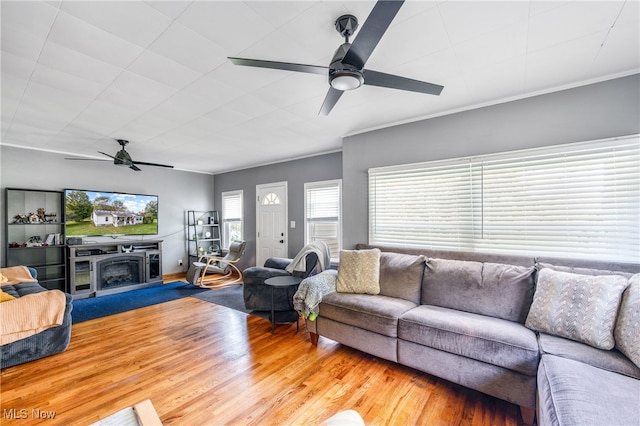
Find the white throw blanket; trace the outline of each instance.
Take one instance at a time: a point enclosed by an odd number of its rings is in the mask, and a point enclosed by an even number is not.
[[[328,294],[336,292],[337,270],[326,270],[316,275],[303,279],[293,298],[294,309],[306,318],[312,321],[316,318],[319,312],[319,305],[323,298]]]
[[[318,258],[318,270],[321,272],[330,266],[330,255],[328,246],[322,241],[316,241],[305,246],[285,269],[287,272],[291,274],[295,271],[303,272],[306,271],[306,256],[311,253],[315,253]]]

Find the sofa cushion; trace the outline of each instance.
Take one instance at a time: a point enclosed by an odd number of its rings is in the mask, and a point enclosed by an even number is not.
[[[614,348],[614,338],[613,334],[616,317],[622,294],[628,283],[627,278],[619,275],[582,275],[556,271],[545,267],[538,273],[538,281],[533,303],[526,321],[526,326],[534,330],[571,339],[585,343],[598,348],[608,350]]]
[[[640,367],[640,274],[636,274],[629,279],[629,285],[623,294],[614,333],[617,348],[628,357],[638,367]]]
[[[337,292],[347,293],[370,294],[374,295],[380,292],[379,276],[380,272],[380,249],[372,249],[370,250],[342,250],[340,253],[340,263],[338,269]]]
[[[403,299],[379,295],[339,293],[333,293],[325,296],[320,306],[319,316],[391,337],[397,337],[398,319],[402,314],[416,306],[416,304]]]
[[[535,334],[521,324],[501,319],[436,306],[422,305],[407,312],[399,319],[398,338],[405,340],[516,371],[531,376],[535,376],[539,359],[538,345]]]
[[[549,354],[577,361],[620,374],[622,374],[640,379],[640,369],[619,351],[615,349],[609,350],[604,350],[593,347],[589,345],[564,338],[551,335],[544,333],[539,333],[538,340],[541,354]]]
[[[533,297],[535,268],[531,266],[520,266],[504,264],[429,258],[426,266],[423,282],[421,303],[449,308],[524,323]]]
[[[380,256],[380,294],[385,296],[401,298],[412,302],[416,304],[420,303],[420,296],[422,280],[426,259],[423,255],[411,255],[387,252],[382,252]]]
[[[538,372],[538,424],[543,425],[637,425],[640,417],[640,403],[638,397],[640,393],[640,380],[601,369],[576,361],[550,355],[543,355]]]
[[[49,291],[36,282],[37,283],[23,283],[12,285],[6,285],[2,286],[2,291],[14,297],[15,298],[19,298],[26,295],[40,293],[40,292]]]

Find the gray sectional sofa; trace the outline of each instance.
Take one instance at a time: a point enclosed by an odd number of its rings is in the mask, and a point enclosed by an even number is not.
[[[317,308],[315,320],[306,322],[313,344],[322,336],[384,359],[399,363],[519,405],[524,423],[532,425],[536,412],[540,425],[640,424],[640,279],[630,287],[629,278],[640,272],[640,264],[620,264],[412,249],[359,245],[361,251],[380,250],[378,275],[367,280],[380,282],[378,290],[357,292],[340,283],[341,270],[308,277],[309,281],[326,279],[323,274],[334,274],[338,291],[325,291]],[[572,289],[581,285],[611,274],[617,286],[608,286],[607,278],[602,278],[605,295],[591,294],[584,301],[586,307],[567,304],[564,293],[544,292],[537,287]],[[625,330],[615,324],[621,299],[627,312]],[[585,328],[569,326],[567,330],[561,330],[567,323],[588,322],[595,318],[600,323]],[[605,349],[593,347],[613,345],[613,326],[618,340],[627,339],[621,352],[617,339],[614,347]],[[558,285],[553,279],[579,279],[571,285]],[[544,286],[537,282],[540,269],[546,269]],[[367,277],[366,273],[356,270],[354,277]],[[545,323],[544,314],[553,311],[552,317]],[[623,352],[635,358],[635,364]],[[589,343],[595,333],[595,343]]]
[[[9,343],[0,346],[0,365],[1,369],[32,361],[65,351],[69,345],[71,336],[72,322],[71,312],[73,308],[71,294],[64,293],[64,303],[63,324],[46,329],[28,337]],[[17,299],[29,295],[50,291],[36,282],[2,285],[2,291]],[[28,268],[32,278],[37,279],[37,271],[32,268]]]

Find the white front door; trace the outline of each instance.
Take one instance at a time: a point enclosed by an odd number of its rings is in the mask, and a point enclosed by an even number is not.
[[[270,184],[256,185],[256,192],[257,196],[256,205],[256,228],[257,232],[256,239],[256,265],[262,266],[267,258],[272,257],[287,257],[288,252],[287,229],[287,182],[280,182]]]

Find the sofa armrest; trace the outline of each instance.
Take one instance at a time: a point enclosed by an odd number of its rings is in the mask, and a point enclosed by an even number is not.
[[[282,276],[289,276],[289,273],[282,269],[266,267],[251,267],[243,270],[243,281],[245,285],[264,284],[265,280],[273,277]]]
[[[28,269],[32,277],[37,280],[37,271],[36,269],[32,267],[28,267]]]

